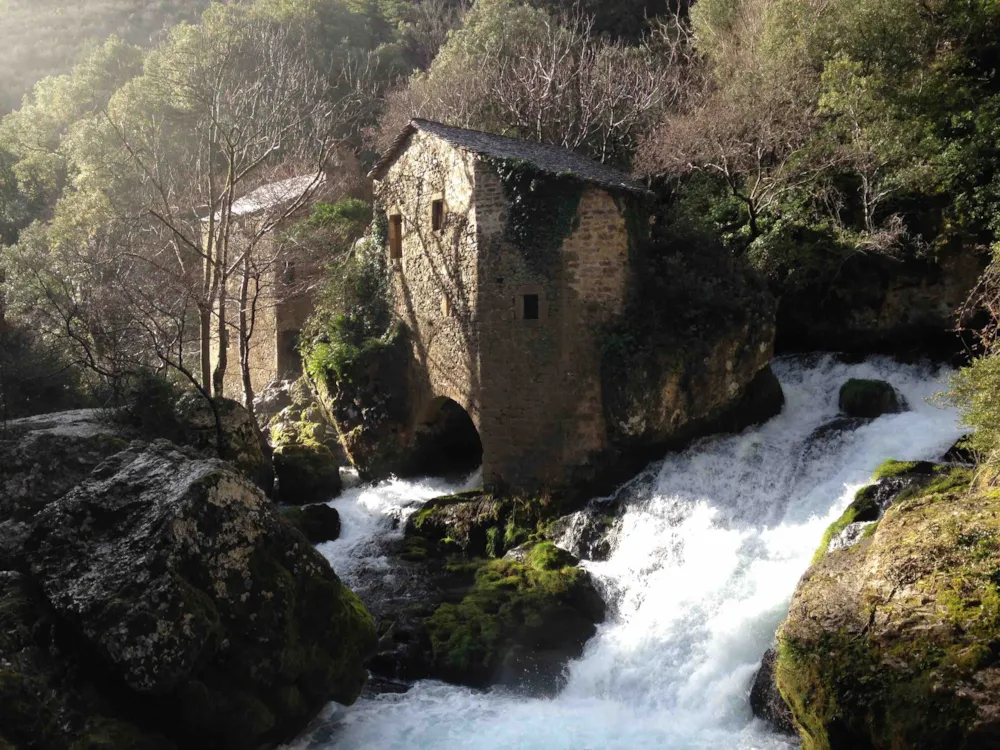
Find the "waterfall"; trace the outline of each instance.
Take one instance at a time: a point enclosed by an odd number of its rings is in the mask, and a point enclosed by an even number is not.
[[[878,358],[847,365],[826,354],[779,359],[773,364],[787,397],[783,413],[762,426],[736,435],[706,439],[651,466],[619,491],[622,512],[616,544],[606,562],[585,562],[611,605],[611,613],[580,659],[569,666],[567,687],[554,699],[526,699],[499,691],[483,693],[430,681],[418,682],[408,693],[363,699],[351,708],[332,706],[293,747],[388,750],[537,748],[547,750],[627,748],[773,749],[798,747],[795,739],[775,735],[752,717],[746,700],[752,678],[827,525],[836,519],[883,459],[937,459],[961,434],[955,413],[927,403],[948,373],[926,365],[905,365]],[[400,521],[425,499],[461,488],[438,482],[393,482],[373,488],[352,490],[335,504],[343,515],[344,539],[320,547],[349,585],[361,571],[393,573],[376,540],[399,532]],[[838,388],[851,377],[887,379],[907,401],[910,411],[869,421],[838,418]]]

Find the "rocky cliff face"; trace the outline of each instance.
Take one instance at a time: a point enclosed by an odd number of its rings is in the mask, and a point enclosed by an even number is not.
[[[976,284],[989,258],[965,249],[954,251],[943,251],[940,257],[900,261],[884,256],[859,253],[843,262],[835,275],[807,283],[783,282],[774,289],[779,301],[777,320],[777,344],[779,351],[806,351],[820,349],[861,353],[877,352],[952,357],[961,350],[961,341],[954,332],[957,322],[956,313]]]
[[[860,532],[845,540],[835,539],[848,524],[836,523],[795,592],[787,619],[778,630],[777,686],[790,707],[806,750],[861,748],[934,749],[997,747],[1000,742],[1000,663],[995,645],[1000,641],[1000,497],[994,488],[973,484],[970,470],[964,467],[895,464],[873,490],[861,492],[857,503],[879,506]],[[893,491],[891,500],[880,489],[883,485]]]
[[[351,703],[365,682],[364,660],[375,649],[374,625],[370,615],[301,534],[280,518],[258,487],[230,464],[163,441],[125,445],[113,430],[92,417],[55,415],[44,422],[24,420],[0,444],[0,477],[4,491],[0,532],[0,739],[19,747],[249,747],[289,737],[329,700]],[[29,459],[27,453],[46,444],[58,450]],[[46,499],[25,505],[24,498]]]

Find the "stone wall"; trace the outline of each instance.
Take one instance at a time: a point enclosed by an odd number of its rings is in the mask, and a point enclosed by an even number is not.
[[[563,485],[572,469],[606,447],[607,431],[603,415],[600,373],[601,341],[604,325],[622,313],[628,289],[628,236],[625,219],[611,195],[592,187],[583,192],[577,212],[576,228],[552,257],[526,257],[526,252],[504,237],[507,203],[502,184],[488,163],[480,161],[476,173],[476,207],[481,276],[479,316],[482,341],[484,480],[487,484],[523,488],[546,488]],[[518,307],[523,293],[538,293],[541,299],[539,320],[519,320]]]
[[[293,378],[301,374],[301,361],[297,352],[297,338],[293,338],[303,327],[313,308],[313,300],[307,292],[285,300],[288,283],[294,283],[296,291],[305,286],[301,277],[287,283],[283,278],[284,271],[280,264],[264,273],[259,289],[259,295],[254,313],[253,330],[250,340],[250,365],[251,381],[255,394],[259,393],[275,380],[281,378]],[[227,320],[230,326],[227,369],[224,380],[224,395],[242,402],[244,394],[240,361],[238,329],[239,303],[241,281],[238,271],[228,282]],[[219,350],[217,330],[217,320],[213,320],[211,351],[213,370],[218,361]],[[270,241],[266,239],[260,242],[256,251],[262,257],[269,257],[273,252]],[[312,272],[299,269],[297,273]]]
[[[454,401],[467,411],[482,434],[479,334],[477,315],[479,276],[476,246],[476,216],[472,206],[475,164],[473,156],[454,149],[430,135],[415,133],[412,144],[391,167],[379,187],[379,201],[388,214],[402,217],[402,258],[388,261],[395,318],[408,328],[412,352],[409,379],[411,417],[400,439],[407,439],[415,427],[434,418],[434,410],[445,397]],[[433,231],[431,223],[432,202],[444,200],[444,222],[441,231]]]

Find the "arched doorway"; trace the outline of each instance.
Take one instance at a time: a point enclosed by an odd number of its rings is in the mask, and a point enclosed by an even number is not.
[[[480,436],[470,415],[454,400],[442,397],[434,400],[425,412],[414,432],[414,448],[413,461],[415,473],[434,476],[455,477],[466,476],[482,465],[483,449]]]

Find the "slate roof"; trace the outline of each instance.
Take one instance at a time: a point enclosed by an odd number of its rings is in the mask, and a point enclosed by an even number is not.
[[[261,186],[233,202],[232,212],[233,216],[241,216],[248,215],[292,201],[303,195],[310,187],[322,185],[325,180],[324,174],[299,176]]]
[[[497,158],[519,159],[529,162],[542,172],[554,175],[570,174],[579,179],[610,189],[620,189],[635,192],[647,192],[644,186],[619,170],[612,168],[565,148],[450,126],[437,122],[415,118],[397,137],[389,149],[376,164],[368,176],[379,181],[393,162],[406,148],[410,137],[418,131],[431,134],[462,150],[485,156]]]

